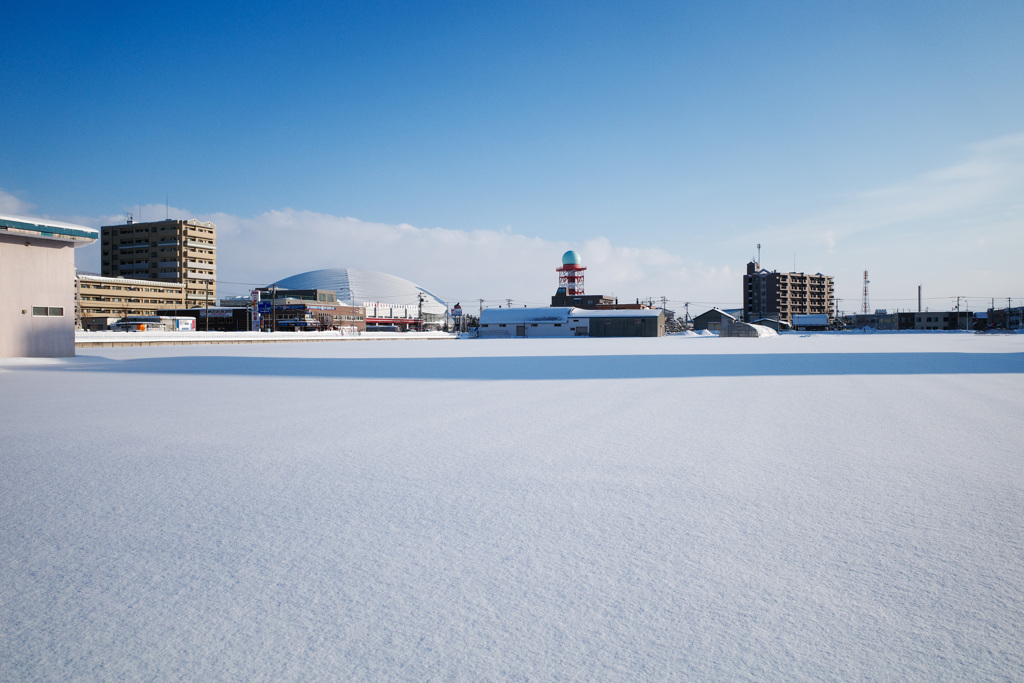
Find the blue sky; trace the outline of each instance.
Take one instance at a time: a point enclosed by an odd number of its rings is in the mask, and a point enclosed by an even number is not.
[[[862,270],[871,270],[873,307],[915,307],[918,283],[936,309],[957,297],[1024,298],[1019,262],[1024,241],[1024,2],[574,3],[489,2],[175,3],[98,3],[29,3],[5,9],[6,37],[0,80],[8,103],[0,112],[0,209],[100,225],[135,212],[136,218],[195,217],[218,222],[220,292],[233,293],[308,269],[342,266],[392,271],[452,299],[500,299],[544,303],[552,292],[562,250],[575,247],[588,265],[588,291],[727,305],[740,301],[740,273],[761,242],[763,266],[833,274],[844,310],[859,310]],[[82,269],[98,269],[96,248],[77,254]]]

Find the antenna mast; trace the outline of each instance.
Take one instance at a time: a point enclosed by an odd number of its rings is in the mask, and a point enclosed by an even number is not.
[[[863,292],[862,313],[866,314],[870,313],[869,296],[869,284],[868,271],[865,269],[863,277]]]

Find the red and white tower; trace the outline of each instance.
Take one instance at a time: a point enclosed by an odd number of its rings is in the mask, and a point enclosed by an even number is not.
[[[568,296],[576,296],[584,294],[584,272],[587,268],[581,265],[581,257],[575,250],[569,250],[562,256],[562,266],[555,271],[559,273],[558,291]]]

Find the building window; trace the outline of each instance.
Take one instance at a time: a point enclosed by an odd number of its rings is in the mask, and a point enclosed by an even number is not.
[[[63,317],[64,313],[63,307],[56,307],[34,306],[32,308],[32,315],[38,317]]]

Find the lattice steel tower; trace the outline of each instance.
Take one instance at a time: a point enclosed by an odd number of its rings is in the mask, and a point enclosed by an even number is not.
[[[865,269],[863,277],[863,290],[862,313],[866,314],[870,313],[869,294],[869,284],[868,271]]]

